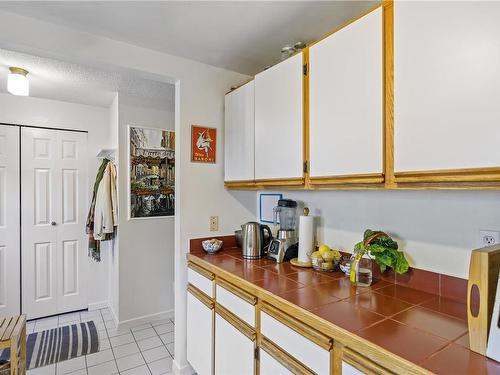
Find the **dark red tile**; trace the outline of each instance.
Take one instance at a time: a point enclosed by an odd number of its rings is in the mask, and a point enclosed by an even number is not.
[[[242,260],[248,264],[254,265],[257,266],[262,267],[274,265],[277,263],[274,260],[266,258],[262,258],[260,259],[248,260],[244,259]],[[241,258],[241,254],[240,252],[240,256]]]
[[[372,325],[385,319],[385,317],[348,302],[342,301],[325,305],[317,309],[311,311],[312,313],[334,324],[351,332],[354,332]]]
[[[324,291],[319,291],[312,287],[304,287],[302,288],[282,293],[278,293],[277,295],[290,302],[306,310],[311,310],[330,303],[338,301],[339,299]]]
[[[362,293],[350,298],[348,301],[361,307],[376,313],[386,316],[391,316],[396,314],[400,312],[413,306],[405,302],[391,297],[376,293],[370,291],[369,293]]]
[[[302,271],[298,272],[285,274],[285,276],[295,281],[305,285],[316,285],[324,283],[330,283],[336,281],[336,280],[320,272],[312,271]]]
[[[460,278],[444,275],[440,275],[441,279],[440,296],[459,302],[463,303],[467,303],[467,288],[468,280]]]
[[[312,270],[310,269],[304,269],[300,267],[296,267],[287,262],[283,263],[276,263],[265,266],[265,268],[270,270],[280,275],[284,275],[292,273],[301,272],[312,272]]]
[[[304,285],[298,283],[294,281],[283,276],[278,275],[274,273],[270,275],[266,275],[266,278],[261,280],[255,281],[254,284],[272,293],[277,294],[296,289],[303,287]]]
[[[396,274],[396,283],[410,288],[426,292],[435,295],[439,295],[439,274],[414,268],[410,268],[408,272],[404,274]]]
[[[445,347],[449,342],[441,338],[405,325],[390,319],[387,319],[368,328],[358,331],[357,335],[366,339],[414,363],[419,363],[432,354]]]
[[[469,338],[469,334],[468,332],[462,336],[454,341],[455,344],[460,345],[468,349],[470,349]]]
[[[391,269],[390,268],[386,269],[386,271],[382,273],[378,264],[374,261],[373,262],[372,270],[373,274],[373,278],[376,279],[383,280],[390,283],[395,283],[395,272]]]
[[[396,298],[402,300],[411,304],[419,304],[430,300],[436,296],[431,294],[421,291],[413,289],[400,285],[391,285],[376,290],[376,292]]]
[[[443,350],[427,359],[420,364],[423,367],[437,374],[470,375],[496,375],[500,374],[500,363],[497,362],[467,349],[462,346],[454,344],[451,344]]]
[[[259,280],[265,279],[271,275],[275,274],[271,271],[260,267],[254,266],[250,264],[250,265],[244,262],[241,262],[242,266],[236,268],[232,271],[234,274],[247,281],[252,282]]]
[[[368,293],[371,289],[368,287],[357,287],[352,284],[348,278],[343,278],[341,279],[332,280],[327,283],[321,284],[316,285],[315,287],[322,290],[340,299],[345,299],[356,295],[360,293]]]
[[[430,333],[451,341],[455,340],[467,332],[468,328],[466,322],[422,307],[416,306],[400,313],[391,318],[395,320],[407,325]]]
[[[441,297],[437,297],[421,305],[421,306],[444,314],[463,320],[467,321],[467,305],[464,303],[456,302],[456,301]]]

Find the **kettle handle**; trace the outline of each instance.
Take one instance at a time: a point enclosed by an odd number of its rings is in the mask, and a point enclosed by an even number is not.
[[[267,249],[266,248],[273,238],[271,230],[269,226],[267,225],[261,225],[262,239],[262,249],[264,253],[267,253]],[[269,237],[267,243],[265,240],[265,235],[264,235],[267,230]]]

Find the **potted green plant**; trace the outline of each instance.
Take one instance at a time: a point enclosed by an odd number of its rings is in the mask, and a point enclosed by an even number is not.
[[[364,232],[363,241],[358,242],[354,248],[354,252],[351,264],[350,278],[353,283],[360,285],[367,285],[371,284],[371,272],[369,276],[369,283],[366,281],[368,277],[359,272],[362,268],[360,263],[365,255],[373,257],[380,268],[380,272],[384,272],[389,267],[393,269],[396,273],[402,274],[407,272],[409,268],[408,262],[403,252],[398,250],[398,243],[392,239],[389,235],[381,231],[373,231],[369,229]]]

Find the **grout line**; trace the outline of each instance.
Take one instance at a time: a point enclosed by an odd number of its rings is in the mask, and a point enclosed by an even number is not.
[[[152,373],[145,358],[139,345],[131,328],[130,329],[134,342],[138,348],[140,354],[143,359],[144,363],[150,374],[152,374]],[[153,327],[154,332],[156,333],[156,332]],[[138,365],[137,367],[139,367]],[[152,328],[152,325],[151,326]]]
[[[108,329],[106,325],[104,323],[105,332],[106,330],[106,335],[108,339],[110,344],[110,348],[112,353],[117,372],[116,374],[119,374],[119,370],[115,355],[113,350],[113,346],[111,344],[110,338],[108,333]],[[101,316],[102,321],[104,322],[104,317],[102,313],[102,309],[99,309],[99,312]],[[88,374],[88,370],[87,368],[87,372]]]

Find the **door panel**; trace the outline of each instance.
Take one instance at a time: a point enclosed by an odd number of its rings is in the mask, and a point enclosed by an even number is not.
[[[19,223],[20,217],[19,196],[20,192],[19,177],[20,172],[19,167],[19,128],[15,126],[0,125],[0,316],[16,315],[20,313],[20,234]]]
[[[22,256],[23,278],[23,312],[27,314],[29,319],[86,308],[87,304],[84,278],[86,274],[86,257],[85,212],[87,196],[86,138],[86,134],[74,132],[29,128],[22,128],[22,154],[21,158],[22,174]]]
[[[35,267],[34,271],[35,275],[35,301],[41,301],[49,299],[54,299],[53,260],[54,260],[53,247],[51,243],[47,242],[47,243],[34,243],[35,261]]]
[[[229,93],[225,97],[225,169],[225,181],[254,180],[255,152],[255,148],[254,89],[254,82],[252,81]]]
[[[353,175],[375,173],[383,174],[383,100],[382,9],[378,8],[325,39],[310,47],[309,57],[310,69],[309,83],[310,141],[310,177]]]
[[[198,375],[213,375],[213,354],[214,338],[213,317],[214,311],[205,305],[192,294],[188,291],[187,296],[187,334],[186,338],[187,344],[187,360]]]
[[[73,132],[58,132],[59,171],[60,175],[59,185],[62,190],[58,198],[59,202],[55,205],[59,211],[57,229],[58,240],[57,253],[57,274],[59,279],[58,286],[58,313],[87,308],[87,298],[85,284],[87,261],[87,238],[85,234],[87,199],[87,167],[86,134]]]
[[[302,53],[299,53],[260,73],[255,76],[255,179],[279,179],[302,178],[303,174],[303,74]]]
[[[253,375],[255,366],[254,353],[254,342],[249,339],[245,335],[219,315],[215,313],[215,374],[220,375]]]

